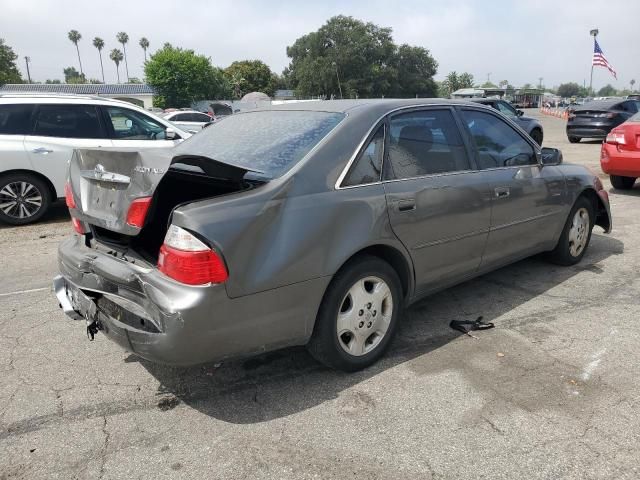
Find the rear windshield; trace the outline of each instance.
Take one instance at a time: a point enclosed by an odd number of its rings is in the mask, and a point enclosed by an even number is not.
[[[260,111],[233,115],[212,125],[185,141],[176,148],[176,155],[194,155],[207,157],[225,163],[260,172],[272,178],[280,177],[298,162],[316,145],[346,116],[342,113],[309,111]]]

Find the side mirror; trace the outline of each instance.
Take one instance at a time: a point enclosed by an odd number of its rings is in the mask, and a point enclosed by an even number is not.
[[[165,139],[170,140],[174,140],[178,138],[179,138],[176,132],[171,128],[166,128],[165,131]]]
[[[541,162],[540,162],[542,166],[549,165],[558,165],[562,163],[563,159],[562,154],[560,150],[555,148],[543,147],[541,150]]]
[[[516,113],[519,118],[521,116],[525,114],[524,113],[522,110],[516,110]]]

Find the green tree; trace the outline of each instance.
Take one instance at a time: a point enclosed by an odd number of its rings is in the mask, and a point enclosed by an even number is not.
[[[489,81],[487,81],[481,85],[481,88],[494,89],[499,87],[493,83]]]
[[[616,90],[612,85],[608,84],[598,90],[598,96],[613,96],[617,95],[617,91]]]
[[[104,44],[104,40],[99,37],[95,37],[93,40],[93,46],[98,50],[99,54],[100,64],[101,66],[102,78],[103,84],[105,81],[103,63],[101,53],[102,48],[103,50]]]
[[[45,82],[45,84],[61,84],[62,82],[58,79],[47,79]]]
[[[79,64],[80,70],[80,74],[83,74],[83,72],[81,60],[78,43],[81,40],[82,36],[77,30],[72,30],[68,32],[68,38],[75,46],[76,47]]]
[[[573,82],[564,83],[559,86],[557,90],[557,95],[561,97],[566,98],[576,96],[580,93],[580,87],[577,83]]]
[[[523,85],[522,88],[523,89],[525,90],[532,89],[532,85],[529,83],[527,83]]]
[[[433,77],[437,71],[437,63],[426,48],[404,44],[399,46],[394,56],[393,65],[396,71],[396,80],[391,88],[390,95],[401,98],[404,97],[433,97],[437,95],[438,86],[433,79]]]
[[[393,41],[390,28],[385,28],[342,15],[330,18],[319,30],[307,34],[297,39],[291,46],[287,47],[287,54],[291,60],[284,74],[297,94],[303,96],[322,95],[339,97],[341,90],[344,97],[378,97],[395,93],[414,95],[421,92],[406,92],[407,88],[417,87],[398,83],[399,76],[397,68],[402,64],[405,74],[419,72],[421,68],[428,71],[436,66],[435,61],[425,67],[424,58],[419,65],[413,67],[399,57],[399,48]],[[435,84],[419,85],[419,89],[430,88],[435,94]],[[402,52],[406,56],[415,56],[416,52],[403,48]],[[416,78],[412,75],[410,82],[415,82]],[[425,81],[431,79],[431,75]]]
[[[270,96],[273,96],[277,84],[277,80],[268,66],[263,62],[259,60],[245,60],[234,62],[224,70],[225,77],[234,87],[234,93],[237,86],[242,94],[256,91],[265,93]]]
[[[116,36],[118,42],[122,44],[124,53],[125,68],[127,81],[128,83],[129,79],[128,66],[126,50],[126,45],[129,41],[129,37],[127,33],[125,32],[119,32]]]
[[[634,86],[636,82],[635,79],[631,79],[630,82],[630,89],[632,93],[634,90]]]
[[[72,84],[85,83],[86,81],[85,75],[80,73],[72,66],[63,69],[65,79],[65,83]]]
[[[18,57],[10,46],[6,45],[4,39],[0,38],[0,85],[11,83],[22,83],[21,75],[15,62]]]
[[[451,71],[446,77],[444,81],[440,84],[439,96],[448,98],[452,93],[460,89],[467,88],[473,88],[474,84],[474,79],[473,75],[467,72],[458,75],[456,71]]]
[[[230,87],[221,70],[212,66],[210,59],[202,55],[195,54],[193,50],[184,50],[165,43],[164,47],[151,55],[145,66],[145,75],[147,82],[158,92],[153,104],[160,107],[188,107],[195,101],[207,99],[218,99],[227,97],[230,93]]]
[[[459,75],[458,80],[459,87],[457,88],[473,88],[474,84],[474,79],[473,75],[467,72],[463,72],[463,73]]]
[[[139,41],[139,44],[142,49],[143,49],[144,53],[145,63],[147,60],[147,48],[148,50],[150,44],[148,39],[146,37],[142,37]]]
[[[109,56],[112,61],[116,64],[117,72],[117,82],[120,83],[119,70],[119,65],[121,61],[122,61],[124,57],[122,53],[119,49],[112,49]]]

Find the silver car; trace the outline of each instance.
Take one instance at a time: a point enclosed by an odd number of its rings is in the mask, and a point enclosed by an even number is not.
[[[71,163],[67,200],[77,233],[62,242],[59,248],[60,275],[53,282],[62,309],[73,318],[86,320],[90,337],[100,332],[137,355],[156,362],[185,365],[259,353],[286,346],[306,345],[317,359],[334,368],[351,371],[363,368],[378,360],[392,341],[405,306],[437,291],[540,252],[549,252],[550,259],[562,265],[577,264],[586,252],[594,224],[611,231],[608,196],[598,178],[581,166],[564,164],[559,150],[541,148],[522,130],[495,110],[474,103],[445,100],[418,99],[309,102],[233,115],[185,141],[170,152],[116,153],[78,149]]]
[[[194,134],[198,132],[214,120],[208,114],[196,111],[188,110],[186,111],[180,110],[178,111],[174,111],[163,115],[165,120],[169,121],[180,128]]]

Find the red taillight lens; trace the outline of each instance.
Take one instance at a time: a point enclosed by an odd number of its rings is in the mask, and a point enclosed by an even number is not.
[[[607,136],[605,141],[609,144],[618,145],[623,145],[626,143],[625,138],[624,132],[616,131],[611,131]]]
[[[179,282],[191,285],[201,285],[211,283],[224,283],[228,277],[228,273],[223,261],[216,251],[210,248],[189,232],[172,224],[168,231],[158,257],[158,267],[161,272]]]
[[[70,184],[66,183],[64,188],[65,198],[65,202],[67,206],[69,209],[73,208],[73,209],[77,208],[73,195],[72,189]]]
[[[132,202],[127,213],[127,218],[126,223],[131,226],[139,228],[143,227],[147,212],[149,207],[151,203],[152,197],[144,197],[136,199]]]
[[[78,234],[83,235],[86,233],[83,226],[81,222],[78,218],[72,217],[71,216],[72,224],[74,229]]]

